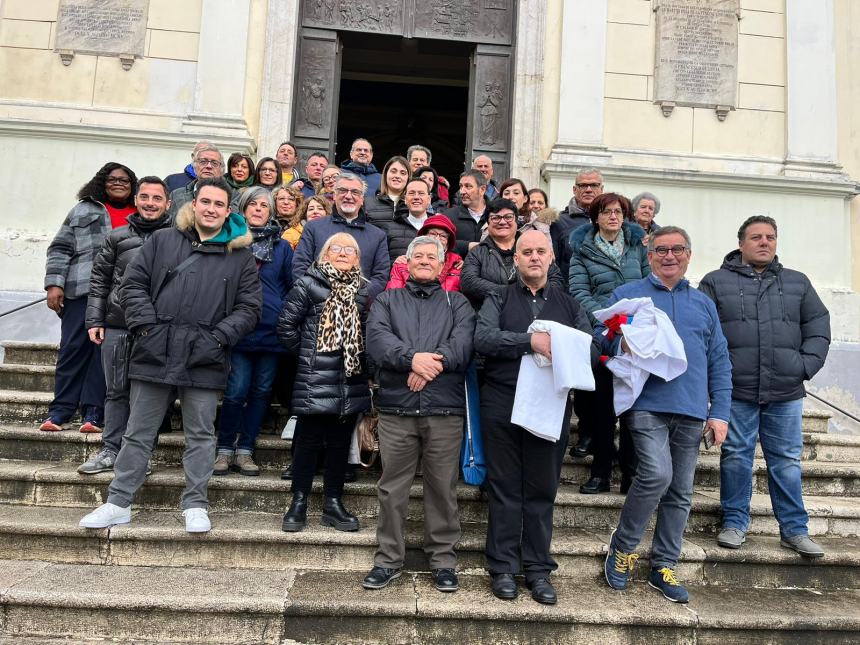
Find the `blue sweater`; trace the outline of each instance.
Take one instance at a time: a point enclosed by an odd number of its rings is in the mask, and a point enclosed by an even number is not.
[[[248,352],[270,352],[283,353],[287,350],[279,341],[277,335],[277,324],[283,305],[292,286],[292,267],[293,253],[290,244],[284,240],[276,239],[273,249],[273,258],[271,262],[258,263],[258,273],[262,290],[262,311],[260,320],[255,329],[236,344],[233,351]]]
[[[729,418],[732,387],[731,365],[726,340],[723,334],[715,305],[706,295],[691,287],[686,279],[681,280],[672,290],[667,289],[654,274],[620,286],[610,295],[607,307],[622,299],[649,297],[656,306],[668,315],[683,343],[688,363],[687,372],[668,382],[652,374],[630,410],[685,415],[699,419],[712,418],[728,422]],[[606,354],[616,356],[619,352],[620,336],[609,342],[603,334],[605,326],[598,323],[594,333],[602,343]]]

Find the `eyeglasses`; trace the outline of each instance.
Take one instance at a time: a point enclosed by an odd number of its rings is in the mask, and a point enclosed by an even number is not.
[[[449,237],[447,233],[440,231],[427,231],[425,235],[447,242]]]
[[[363,191],[359,189],[336,188],[335,193],[342,196],[350,195],[357,198],[363,195]]]
[[[601,211],[600,210],[600,214],[609,216],[614,215],[620,218],[624,216],[624,211],[621,209],[606,209]]]
[[[197,159],[196,162],[199,166],[204,167],[210,166],[213,167],[221,167],[223,163],[219,160],[201,159]]]
[[[120,185],[127,186],[131,184],[131,180],[127,178],[119,177],[112,177],[108,176],[105,181],[106,184],[116,184]]]
[[[338,255],[342,253],[348,256],[352,256],[357,253],[357,249],[352,246],[344,246],[334,244],[330,245],[328,250],[329,254],[333,254]]]
[[[689,247],[682,245],[675,245],[671,247],[660,246],[653,249],[653,252],[659,257],[665,257],[670,251],[676,257],[680,257],[689,250]]]
[[[260,169],[260,173],[276,173],[278,169],[268,167],[264,167]]]
[[[601,187],[603,185],[600,183],[575,183],[576,188],[584,190],[585,189],[596,189]]]
[[[488,221],[493,223],[506,222],[512,222],[515,217],[511,212],[507,214],[494,214],[489,216]]]

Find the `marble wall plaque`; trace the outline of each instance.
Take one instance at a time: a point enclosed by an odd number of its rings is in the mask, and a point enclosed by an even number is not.
[[[656,55],[654,101],[661,103],[668,102],[680,105],[708,107],[736,107],[738,55],[738,0],[659,0],[656,10]]]
[[[55,50],[70,50],[78,52],[113,55],[128,54],[143,56],[144,48],[149,0],[60,0],[56,29]]]

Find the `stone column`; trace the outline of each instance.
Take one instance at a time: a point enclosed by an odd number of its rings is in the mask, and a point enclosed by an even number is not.
[[[233,136],[249,135],[243,114],[247,43],[250,12],[250,3],[246,0],[218,0],[218,2],[202,2],[202,11],[193,110],[183,123],[183,131],[197,131],[208,134],[214,131]]]
[[[258,149],[268,154],[274,153],[280,143],[289,138],[293,114],[294,81],[298,30],[299,0],[268,0],[266,37],[264,60],[263,80]]]
[[[545,0],[521,0],[518,4],[514,95],[512,127],[512,164],[510,175],[521,179],[529,186],[537,186],[540,179],[540,139],[543,91],[545,26],[547,9]]]
[[[557,142],[550,157],[555,161],[592,162],[596,164],[605,163],[608,157],[603,144],[604,104],[604,83],[606,55],[608,0],[566,0],[563,4],[563,17],[558,127]]]
[[[819,0],[815,3],[804,0],[786,0],[787,94],[787,152],[785,168],[785,175],[807,175],[811,173],[837,171],[837,112],[834,7],[833,0]]]

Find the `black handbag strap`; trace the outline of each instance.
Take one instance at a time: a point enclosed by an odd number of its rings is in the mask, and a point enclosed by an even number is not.
[[[170,283],[175,278],[199,259],[203,254],[199,252],[194,252],[182,262],[172,271],[168,272],[162,285],[162,289]]]

